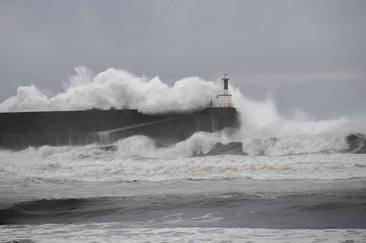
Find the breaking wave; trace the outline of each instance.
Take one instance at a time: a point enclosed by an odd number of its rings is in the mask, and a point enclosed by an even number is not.
[[[0,175],[24,178],[37,178],[55,180],[110,181],[185,179],[201,179],[246,177],[257,179],[321,178],[344,178],[363,177],[366,173],[366,156],[361,154],[347,154],[343,152],[359,152],[366,148],[364,136],[356,133],[365,133],[364,121],[355,121],[344,117],[328,120],[315,120],[304,112],[296,111],[292,117],[285,117],[279,113],[273,101],[269,98],[263,101],[257,101],[249,99],[243,95],[239,88],[230,86],[234,104],[241,116],[241,128],[234,133],[225,130],[213,133],[197,132],[186,140],[167,147],[161,147],[153,140],[144,136],[134,136],[123,139],[109,146],[57,147],[44,146],[39,148],[29,148],[21,152],[0,151]],[[150,79],[144,76],[138,77],[123,70],[109,69],[96,75],[84,68],[77,68],[76,73],[64,87],[64,92],[53,95],[32,85],[19,87],[16,95],[0,103],[0,111],[71,110],[98,108],[102,109],[117,108],[133,108],[145,113],[159,113],[173,111],[185,111],[201,109],[221,90],[221,84],[196,77],[185,78],[177,81],[171,86],[164,83],[157,77]],[[214,156],[196,156],[198,155],[216,155]],[[355,136],[350,138],[349,133]]]
[[[123,70],[111,68],[94,76],[91,71],[83,67],[77,67],[75,75],[71,77],[68,83],[64,85],[64,91],[54,95],[50,95],[50,92],[42,90],[33,85],[19,87],[15,96],[10,97],[0,104],[0,111],[12,112],[19,111],[37,111],[60,110],[79,110],[97,108],[101,109],[120,108],[126,108],[137,109],[144,113],[159,113],[173,111],[186,111],[198,109],[205,107],[209,102],[219,91],[219,87],[217,83],[206,81],[198,77],[191,77],[182,79],[175,82],[172,87],[164,83],[157,77],[150,79],[144,76],[136,76]]]
[[[18,152],[0,151],[0,160],[1,164],[0,177],[6,178],[10,176],[11,178],[53,181],[62,181],[66,180],[73,181],[96,182],[123,181],[153,181],[187,179],[199,180],[204,179],[217,179],[246,178],[262,180],[273,179],[331,179],[364,178],[366,174],[366,154],[330,153],[312,153],[293,155],[273,156],[280,154],[281,149],[287,153],[289,149],[286,144],[297,144],[293,142],[285,141],[276,146],[268,146],[266,153],[273,154],[261,156],[250,155],[246,156],[236,155],[194,156],[191,155],[206,153],[215,148],[215,141],[222,141],[224,133],[197,133],[189,139],[168,147],[159,147],[150,138],[142,136],[135,136],[124,139],[111,146],[98,146],[94,145],[79,147],[53,147],[45,146],[38,148],[31,148]],[[304,144],[298,144],[295,150],[304,151],[300,147]],[[321,148],[334,148],[330,144]],[[308,146],[315,146],[313,142],[309,142]],[[325,143],[325,139],[316,143]],[[243,148],[251,146],[247,143]]]
[[[148,114],[176,111],[181,112],[201,109],[207,106],[211,99],[221,92],[222,86],[221,82],[204,80],[198,77],[189,77],[176,81],[172,86],[161,81],[158,77],[150,78],[135,75],[123,70],[111,68],[95,75],[85,67],[79,67],[75,69],[75,73],[64,86],[64,90],[54,95],[33,85],[19,87],[15,96],[9,97],[0,104],[0,111],[5,112],[28,111],[61,110],[77,110],[97,108],[101,109],[120,108],[132,108]],[[357,127],[344,117],[328,120],[316,120],[304,112],[295,110],[293,117],[285,117],[280,114],[271,98],[261,101],[257,101],[249,99],[243,95],[239,88],[231,86],[229,88],[233,96],[233,103],[240,113],[242,125],[239,136],[243,138],[278,138],[289,137],[293,138],[317,136],[321,134],[337,132],[345,130],[349,132],[361,132],[356,129],[366,130],[363,122]]]

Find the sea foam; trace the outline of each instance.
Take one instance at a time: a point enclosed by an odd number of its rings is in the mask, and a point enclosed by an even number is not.
[[[123,139],[111,145],[112,149],[101,148],[97,145],[55,147],[45,146],[38,148],[30,148],[21,152],[0,151],[0,175],[24,178],[35,178],[59,180],[104,181],[125,180],[153,180],[230,178],[245,177],[259,179],[315,178],[340,178],[365,177],[365,155],[338,154],[348,148],[344,137],[353,132],[365,132],[364,123],[343,117],[327,120],[317,120],[301,111],[296,111],[291,118],[281,115],[272,99],[258,101],[247,98],[238,87],[230,86],[234,104],[240,114],[241,126],[236,132],[219,131],[214,133],[198,132],[184,141],[165,147],[160,147],[150,138],[138,135]],[[137,76],[120,69],[109,69],[96,75],[84,68],[77,68],[76,73],[64,87],[64,91],[53,95],[34,86],[19,87],[16,95],[7,99],[0,104],[0,111],[15,111],[81,109],[98,108],[102,109],[117,108],[133,108],[145,113],[156,113],[172,111],[185,111],[202,109],[221,89],[221,82],[208,81],[197,77],[184,78],[171,85],[166,84],[157,77],[150,79],[143,76]],[[243,151],[249,156],[220,155],[216,156],[196,156],[208,153],[217,144],[227,144],[231,142],[241,142]]]

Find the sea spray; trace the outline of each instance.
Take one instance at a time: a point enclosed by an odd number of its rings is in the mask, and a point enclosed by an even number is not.
[[[190,179],[199,180],[246,178],[261,180],[294,179],[333,179],[364,178],[366,174],[366,154],[312,153],[295,155],[269,156],[246,156],[234,155],[192,156],[184,155],[177,156],[175,147],[167,148],[156,148],[148,138],[135,137],[126,141],[121,141],[115,150],[105,150],[97,146],[69,147],[52,147],[46,146],[36,149],[30,149],[18,152],[0,151],[0,179],[9,180],[55,182],[64,181],[97,182],[133,181],[156,181]],[[139,139],[138,143],[130,143],[135,139]],[[121,145],[129,144],[130,149]],[[135,146],[135,152],[131,147]]]
[[[358,126],[357,130],[352,129],[355,122],[344,117],[328,120],[312,120],[309,115],[301,111],[296,111],[292,117],[285,117],[280,114],[272,98],[268,98],[263,101],[249,99],[236,87],[230,86],[229,90],[232,94],[235,107],[240,112],[241,128],[235,132],[206,133],[198,132],[185,141],[172,145],[168,148],[157,148],[153,141],[147,140],[148,138],[140,136],[124,140],[117,143],[118,148],[130,148],[119,153],[129,155],[136,154],[152,156],[164,153],[174,156],[188,156],[206,153],[218,143],[224,144],[232,142],[241,142],[243,146],[243,151],[252,155],[281,155],[325,152],[341,152],[347,148],[344,137],[353,132],[363,132],[366,127]],[[75,75],[71,76],[68,82],[63,85],[64,91],[51,96],[49,91],[42,90],[33,85],[19,87],[16,95],[8,98],[0,104],[0,111],[72,110],[98,108],[102,109],[119,108],[132,108],[148,114],[168,112],[172,111],[179,112],[203,109],[217,94],[222,92],[222,83],[204,80],[198,77],[190,77],[181,79],[170,85],[163,82],[157,77],[150,79],[144,76],[137,76],[123,70],[111,68],[95,75],[89,70],[83,67],[75,68]]]
[[[7,112],[23,111],[66,110],[79,110],[97,108],[101,109],[120,108],[126,108],[137,109],[142,112],[147,114],[168,112],[173,111],[187,111],[201,109],[207,106],[210,100],[216,96],[220,89],[218,83],[206,81],[198,77],[192,77],[184,78],[175,82],[172,87],[164,83],[157,77],[150,79],[144,76],[136,76],[126,71],[112,68],[100,73],[93,77],[90,71],[84,68],[76,68],[76,75],[72,76],[68,84],[64,84],[64,91],[54,95],[47,95],[48,92],[42,90],[33,85],[18,87],[16,95],[8,98],[0,104],[0,111]]]

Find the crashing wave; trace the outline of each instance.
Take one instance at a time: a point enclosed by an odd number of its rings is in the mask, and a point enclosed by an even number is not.
[[[144,113],[157,113],[198,110],[206,107],[209,102],[222,88],[219,82],[215,82],[204,80],[198,77],[189,77],[178,80],[172,85],[166,84],[157,77],[151,79],[144,76],[137,76],[123,70],[111,68],[95,75],[85,68],[79,67],[60,93],[53,95],[48,91],[44,91],[33,85],[18,88],[17,94],[0,103],[0,111],[6,111],[65,110],[87,109],[98,108],[102,109],[119,108],[128,108],[137,109]],[[268,142],[268,147],[287,146],[290,150],[291,144],[298,143],[299,149],[310,145],[301,145],[302,141],[325,136],[341,131],[343,135],[350,131],[346,130],[354,127],[349,119],[343,117],[327,120],[315,120],[302,111],[295,111],[293,117],[284,117],[278,111],[274,101],[269,98],[263,101],[255,101],[244,96],[239,88],[230,86],[230,91],[234,105],[240,113],[241,125],[240,131],[232,142],[243,141],[244,148],[250,142],[249,147],[265,147]],[[279,142],[268,138],[280,138]],[[254,139],[260,139],[254,143]],[[365,130],[363,124],[361,129]],[[289,145],[285,144],[290,140]],[[274,146],[270,145],[275,142]],[[244,151],[250,153],[252,151]]]
[[[102,109],[119,108],[125,108],[136,109],[145,114],[170,112],[195,110],[205,108],[209,102],[220,90],[218,83],[206,81],[198,77],[189,77],[176,81],[172,87],[164,83],[157,77],[150,79],[144,76],[137,76],[123,70],[110,68],[94,76],[92,72],[83,67],[75,68],[76,74],[72,76],[62,92],[52,95],[49,91],[41,89],[33,85],[19,87],[16,94],[0,103],[0,111],[7,112],[66,110],[83,110],[97,108]]]
[[[288,153],[289,149],[284,148],[282,152],[278,150],[283,147],[279,146],[281,139],[275,141],[271,140],[272,144],[268,146],[261,156],[254,154],[244,155],[244,146],[238,142],[221,141],[219,146],[220,137],[216,134],[213,139],[213,134],[196,134],[195,136],[178,144],[167,147],[161,147],[148,137],[138,136],[127,138],[109,146],[99,146],[95,145],[80,147],[71,146],[65,147],[53,147],[47,146],[15,152],[7,151],[0,151],[0,178],[11,180],[32,180],[58,183],[64,181],[101,182],[120,181],[149,181],[178,180],[182,179],[193,180],[244,178],[261,180],[274,179],[337,179],[365,177],[366,173],[366,155],[336,152],[326,153],[320,151],[316,152],[293,155]]]
[[[324,137],[313,138],[308,140],[304,139],[273,138],[263,139],[246,139],[241,142],[231,142],[226,144],[220,143],[216,143],[209,152],[205,153],[205,155],[217,155],[221,154],[242,155],[258,155],[263,156],[268,155],[272,156],[279,155],[290,155],[311,154],[324,153],[322,154],[337,153],[351,153],[366,154],[366,135],[361,133],[356,133],[344,136]]]

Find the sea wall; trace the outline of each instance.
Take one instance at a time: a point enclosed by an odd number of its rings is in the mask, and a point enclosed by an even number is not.
[[[197,131],[202,131],[213,132],[228,127],[237,127],[239,124],[237,111],[233,108],[208,108],[201,111],[181,114],[176,113],[152,115],[147,115],[140,113],[136,110],[100,110],[70,111],[36,112],[0,113],[0,147],[11,149],[21,149],[30,146],[38,147],[44,145],[60,146],[63,145],[83,145],[93,143],[108,144],[121,138],[139,134],[145,135],[153,138],[163,144],[168,144],[183,140],[187,138]]]

